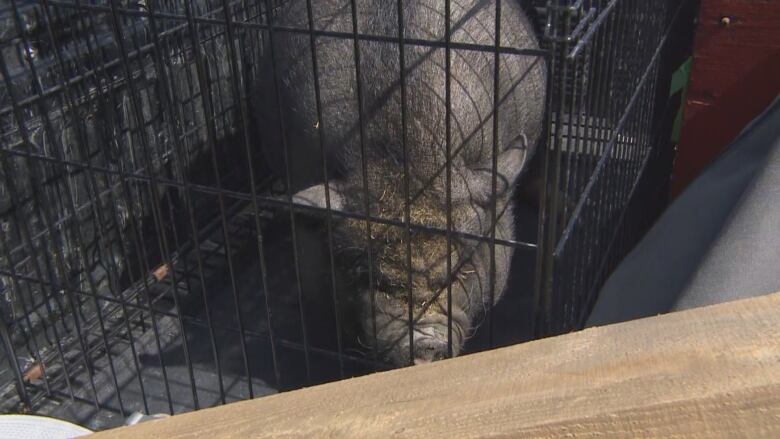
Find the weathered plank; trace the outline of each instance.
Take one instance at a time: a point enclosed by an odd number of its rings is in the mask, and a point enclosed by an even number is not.
[[[564,437],[780,437],[780,293],[598,328],[442,362],[368,376],[181,415],[106,432],[95,437],[135,438],[144,437],[216,437],[233,438],[256,437],[424,437],[525,436],[549,438]]]

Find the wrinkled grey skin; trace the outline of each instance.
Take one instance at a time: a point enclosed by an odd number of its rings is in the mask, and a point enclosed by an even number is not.
[[[321,173],[320,135],[330,164],[340,177],[329,181],[329,208],[363,214],[368,200],[371,216],[403,222],[405,217],[404,159],[398,42],[361,41],[359,45],[364,127],[362,141],[366,155],[362,156],[353,40],[349,38],[317,37],[316,50],[323,119],[318,122],[309,35],[273,32],[276,72],[282,102],[277,102],[272,69],[268,69],[261,81],[256,106],[268,161],[283,169],[279,108],[284,116],[284,134],[290,153],[293,187],[310,186],[296,194],[295,201],[325,208],[327,201]],[[512,249],[496,245],[494,291],[491,295],[490,245],[453,235],[450,248],[452,276],[447,275],[447,237],[412,229],[409,243],[412,274],[412,304],[408,300],[407,263],[407,237],[404,228],[375,223],[370,225],[371,262],[368,258],[366,221],[358,219],[336,219],[337,255],[355,262],[353,271],[363,280],[355,294],[361,304],[362,342],[376,348],[383,358],[397,365],[428,362],[448,356],[447,287],[452,289],[452,350],[456,356],[487,306],[501,297],[506,284]],[[452,49],[451,57],[451,207],[452,230],[489,237],[492,227],[493,89],[494,56],[489,52]],[[445,49],[405,45],[406,114],[406,157],[409,164],[410,222],[444,229],[447,224],[445,62]],[[542,131],[546,74],[542,58],[532,56],[500,55],[500,65],[496,192],[497,222],[494,230],[498,239],[513,239],[512,186],[530,157]],[[495,1],[452,1],[452,42],[493,46]],[[404,1],[406,38],[444,41],[444,0]],[[358,31],[363,34],[397,37],[397,2],[386,0],[358,0]],[[503,0],[500,45],[515,48],[538,48],[531,26],[515,0]],[[349,0],[323,0],[314,2],[315,29],[352,33]],[[274,24],[308,29],[305,0],[294,0],[282,7]],[[410,305],[415,313],[413,359],[410,355],[408,312]],[[373,288],[367,283],[369,268],[374,278]]]

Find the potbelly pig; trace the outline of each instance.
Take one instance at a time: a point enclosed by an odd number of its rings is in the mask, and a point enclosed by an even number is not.
[[[361,344],[394,365],[421,364],[459,354],[486,310],[504,294],[513,249],[498,243],[491,253],[491,233],[499,240],[513,239],[512,190],[540,139],[545,104],[546,70],[531,24],[516,0],[500,0],[500,50],[495,51],[496,0],[451,1],[450,64],[448,82],[444,0],[407,0],[402,2],[403,57],[400,51],[398,2],[387,0],[357,0],[354,16],[350,0],[312,0],[311,17],[305,0],[287,0],[274,11],[271,34],[265,33],[265,55],[253,103],[265,161],[286,181],[296,203],[333,210],[335,256],[351,265],[350,273],[358,279],[349,294],[359,305]],[[450,222],[449,245],[446,231]]]

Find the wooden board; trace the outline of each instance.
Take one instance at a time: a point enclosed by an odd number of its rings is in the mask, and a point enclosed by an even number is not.
[[[728,146],[745,126],[768,106],[780,92],[780,0],[702,0],[695,40],[691,78],[684,111],[684,119],[673,178],[673,195],[679,194],[699,173],[709,162]]]
[[[181,415],[105,432],[94,437],[129,438],[172,438],[195,437],[220,438],[271,437],[512,437],[723,437],[780,438],[780,293],[766,296],[588,330],[452,360],[396,370]]]

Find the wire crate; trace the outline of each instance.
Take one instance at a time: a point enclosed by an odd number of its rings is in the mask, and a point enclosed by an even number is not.
[[[37,412],[71,420],[96,430],[121,425],[131,412],[177,413],[389,368],[362,343],[353,298],[336,293],[356,288],[336,260],[331,225],[345,214],[327,208],[319,218],[290,197],[295,190],[331,176],[323,155],[302,153],[287,145],[270,155],[257,145],[266,139],[255,123],[256,112],[277,110],[256,97],[263,94],[255,79],[276,62],[270,41],[278,33],[298,34],[316,43],[327,38],[353,43],[357,55],[375,42],[402,48],[432,47],[450,54],[458,50],[532,58],[547,65],[545,125],[535,158],[517,185],[514,240],[478,235],[468,238],[514,249],[507,290],[499,304],[486,307],[484,320],[466,342],[466,353],[577,329],[583,323],[604,279],[663,209],[673,153],[669,137],[672,110],[667,91],[676,53],[686,51],[693,2],[639,2],[626,0],[526,1],[522,5],[534,21],[540,48],[456,43],[445,37],[378,35],[356,29],[349,20],[319,30],[311,17],[337,2],[220,0],[12,0],[0,6],[0,218],[0,328],[4,355],[0,373],[3,412]],[[306,5],[302,28],[274,24],[274,20],[292,2]],[[457,230],[408,221],[393,226],[452,238]],[[356,17],[360,1],[344,1],[345,18]],[[387,224],[388,220],[367,215],[366,224]]]

